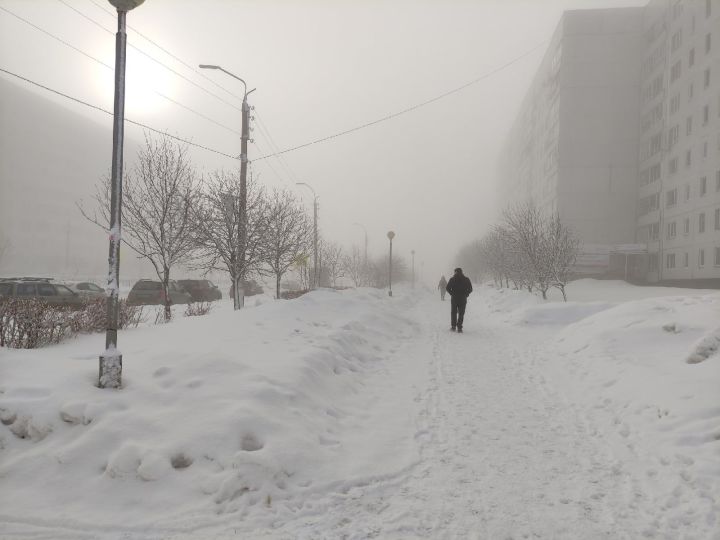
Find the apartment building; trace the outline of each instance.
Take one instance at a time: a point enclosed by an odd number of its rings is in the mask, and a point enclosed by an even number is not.
[[[508,138],[500,172],[504,205],[529,197],[547,211],[555,211],[581,236],[585,252],[600,254],[600,262],[620,244],[630,244],[648,253],[631,258],[629,272],[634,278],[656,281],[720,278],[720,3],[716,0],[652,0],[646,7],[565,12]],[[548,81],[558,82],[555,93],[548,91]],[[544,117],[541,129],[531,120]]]
[[[646,277],[650,281],[720,278],[720,2],[713,0],[687,0],[681,1],[653,0],[646,8],[643,20],[644,50],[641,67],[642,78],[641,99],[641,136],[639,157],[637,242],[647,243],[649,253]]]
[[[635,228],[635,180],[637,176],[639,83],[638,60],[642,43],[642,8],[567,11],[563,15],[508,138],[501,163],[501,195],[503,204],[508,205],[529,197],[546,212],[558,212],[563,220],[577,230],[588,252],[595,246],[632,242]]]

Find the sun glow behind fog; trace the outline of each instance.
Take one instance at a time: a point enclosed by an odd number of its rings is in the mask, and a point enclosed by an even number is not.
[[[142,117],[168,107],[172,103],[162,95],[174,98],[173,94],[176,89],[176,78],[166,69],[146,56],[129,47],[127,51],[125,89],[125,111],[128,117],[141,121]],[[114,72],[110,70],[104,70],[97,83],[105,103],[113,104],[114,92]],[[114,66],[114,57],[105,63]]]

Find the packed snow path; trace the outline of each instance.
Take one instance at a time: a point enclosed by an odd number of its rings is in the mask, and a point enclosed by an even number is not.
[[[522,334],[497,325],[481,304],[470,302],[464,335],[449,332],[449,304],[426,299],[414,307],[412,315],[423,322],[411,350],[418,370],[428,369],[428,385],[414,396],[420,407],[414,436],[420,458],[414,466],[390,479],[371,483],[309,504],[320,509],[273,532],[306,538],[468,538],[491,539],[530,538],[632,538],[637,531],[616,523],[628,503],[621,471],[594,437],[590,437],[583,422],[548,386],[532,360],[534,346],[547,336],[542,332]]]

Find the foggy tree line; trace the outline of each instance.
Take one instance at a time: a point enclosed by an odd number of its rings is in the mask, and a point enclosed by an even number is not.
[[[244,220],[241,203],[241,181],[239,171],[215,171],[202,178],[190,160],[187,146],[164,136],[156,138],[146,135],[146,142],[133,166],[124,176],[122,216],[123,242],[140,257],[150,262],[164,290],[166,321],[171,317],[169,284],[178,265],[203,272],[219,271],[227,274],[234,286],[254,276],[274,277],[276,298],[280,298],[280,286],[282,278],[293,271],[297,275],[302,289],[310,289],[316,274],[319,286],[336,286],[340,278],[347,277],[357,286],[385,287],[388,282],[388,257],[365,261],[356,246],[346,253],[338,244],[320,238],[318,268],[312,268],[313,236],[312,220],[297,197],[290,191],[275,188],[268,190],[251,177],[247,182]],[[85,218],[108,231],[110,200],[110,179],[106,176],[97,185],[93,210],[77,205]],[[393,278],[401,281],[407,273],[407,264],[397,255],[393,260]],[[245,246],[239,245],[244,236]],[[244,223],[245,235],[240,232]]]
[[[530,202],[504,210],[501,222],[482,238],[463,247],[459,254],[459,261],[477,281],[491,277],[497,286],[540,292],[545,300],[548,290],[554,287],[561,291],[565,302],[567,298],[565,287],[572,276],[572,270],[579,252],[580,241],[576,234],[562,222],[558,214],[546,215]]]

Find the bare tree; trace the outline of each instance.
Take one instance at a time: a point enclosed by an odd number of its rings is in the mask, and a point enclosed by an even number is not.
[[[262,260],[262,241],[266,220],[267,199],[265,193],[252,178],[247,184],[245,253],[240,253],[241,246],[239,224],[242,215],[240,205],[241,178],[238,172],[219,171],[212,174],[204,183],[204,189],[193,206],[194,236],[197,248],[194,266],[205,271],[223,271],[229,274],[235,290],[239,290],[247,276],[258,270]],[[235,309],[240,309],[238,295],[233,295]]]
[[[547,221],[545,239],[545,255],[548,260],[546,264],[549,266],[552,286],[560,290],[563,296],[563,300],[567,302],[567,297],[565,287],[572,274],[572,270],[580,250],[580,241],[574,232],[561,222],[559,215],[555,214]]]
[[[269,196],[263,242],[263,260],[266,266],[265,271],[276,278],[276,298],[280,298],[280,283],[283,275],[304,255],[309,252],[312,226],[304,210],[292,193],[284,190],[276,190]]]
[[[506,210],[503,214],[505,228],[507,232],[507,240],[512,250],[520,256],[520,262],[527,265],[529,274],[533,279],[536,288],[541,292],[543,299],[547,299],[547,291],[551,285],[552,273],[548,263],[548,258],[546,252],[546,221],[537,207],[531,203],[527,203]]]
[[[152,264],[159,279],[162,283],[165,301],[165,320],[171,319],[171,298],[169,292],[171,269],[180,262],[187,260],[194,247],[194,239],[192,234],[193,216],[191,211],[192,201],[197,198],[199,181],[188,156],[187,145],[178,144],[165,135],[155,139],[146,134],[146,146],[139,152],[138,162],[124,180],[122,216],[123,242]],[[80,206],[80,210],[87,219],[109,231],[110,187],[109,177],[97,187],[95,213],[91,215]]]
[[[337,287],[337,280],[345,275],[345,269],[343,263],[343,252],[342,247],[335,243],[324,239],[321,244],[322,260],[323,262],[322,269],[328,280],[330,285],[333,287]]]
[[[367,270],[363,256],[361,255],[360,248],[354,245],[349,254],[344,255],[342,258],[343,273],[351,279],[356,287],[366,284]]]

